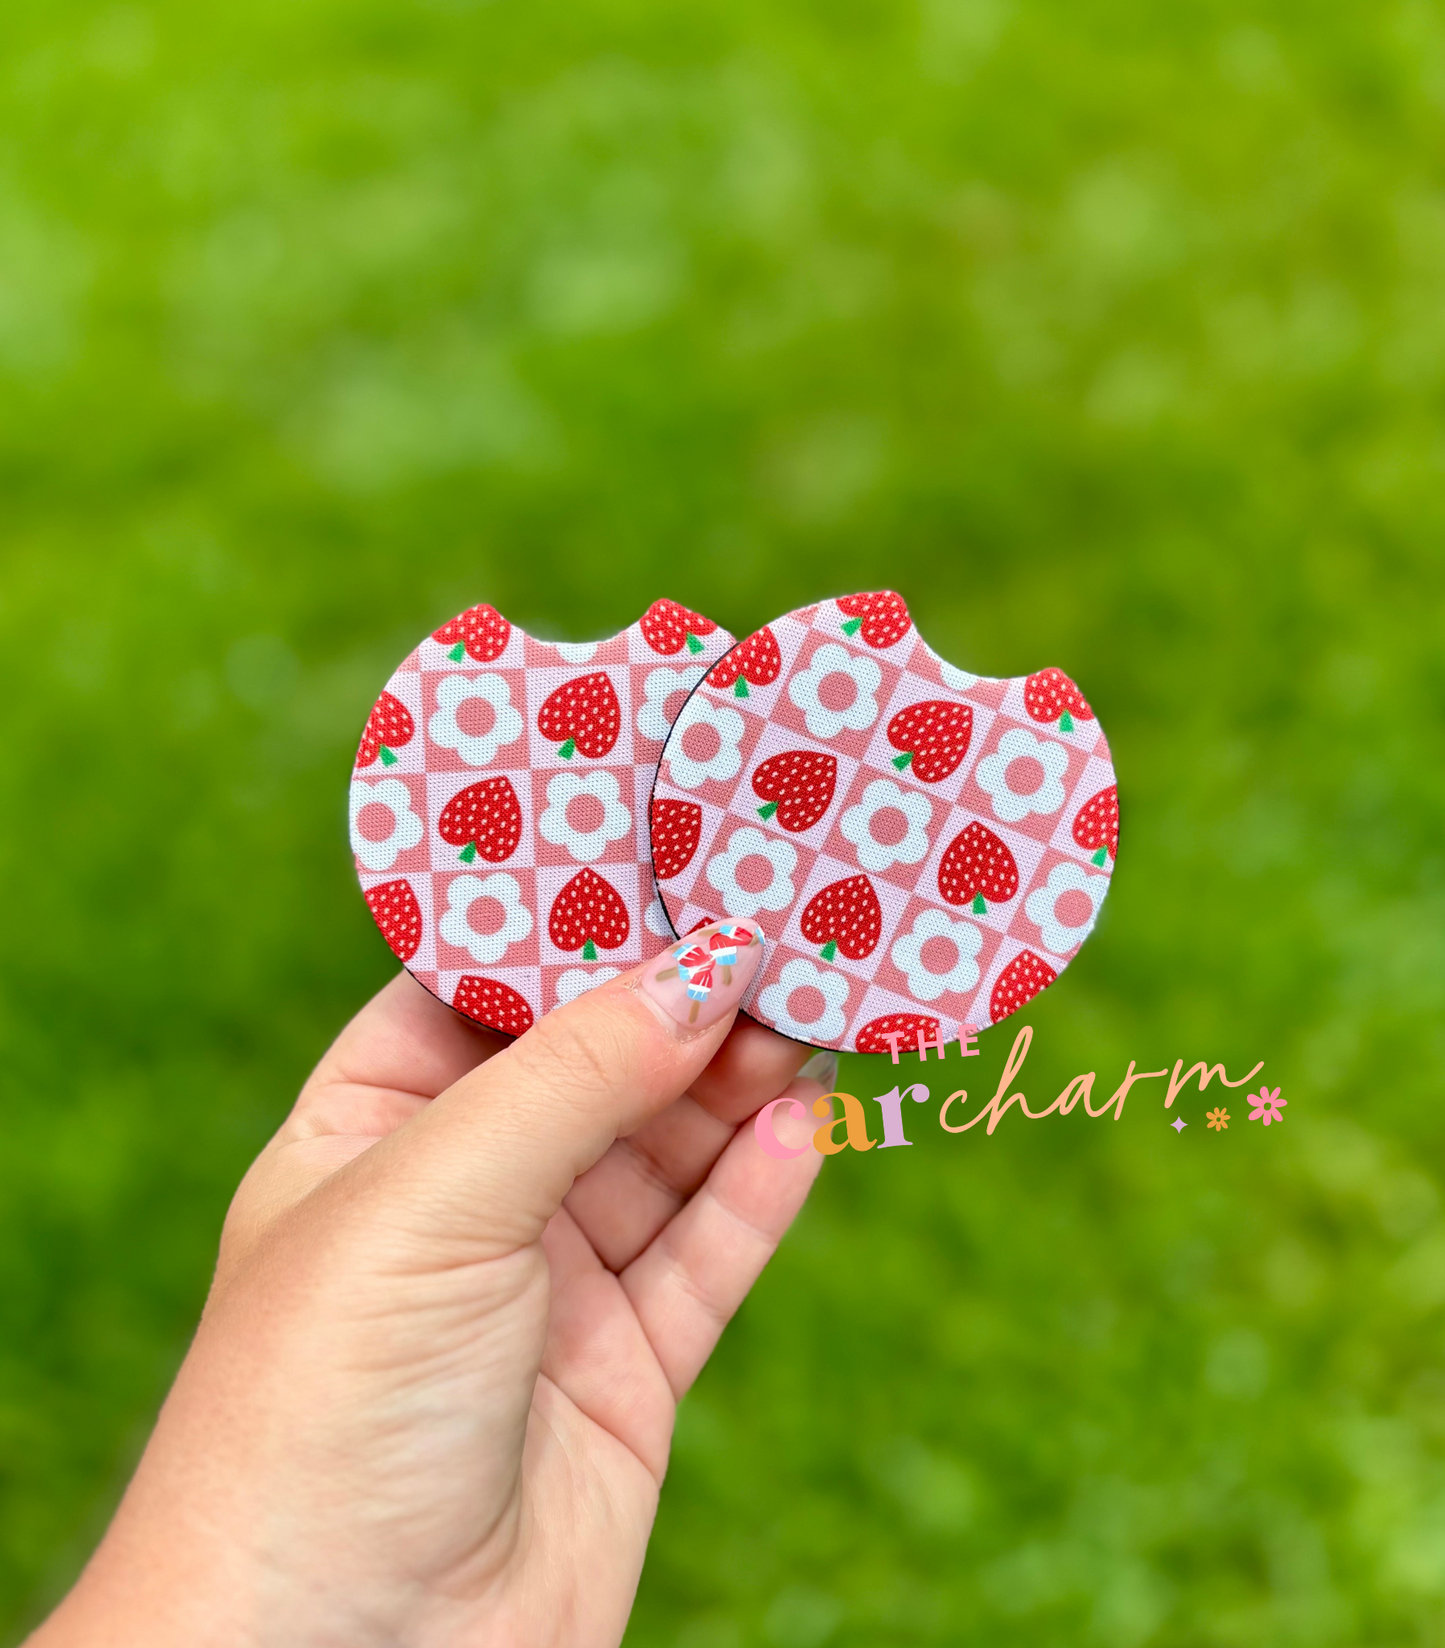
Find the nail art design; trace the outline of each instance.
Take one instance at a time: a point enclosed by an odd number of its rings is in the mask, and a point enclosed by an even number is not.
[[[734,1006],[757,971],[764,943],[760,929],[753,924],[725,920],[693,932],[675,944],[664,959],[673,964],[647,973],[641,987],[679,1023],[689,1028],[703,1028],[719,1019]]]

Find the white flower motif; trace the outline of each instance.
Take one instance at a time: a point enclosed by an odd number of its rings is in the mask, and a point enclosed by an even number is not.
[[[645,702],[636,715],[638,731],[645,737],[658,742],[666,741],[672,724],[666,708],[668,700],[678,694],[688,695],[702,678],[706,670],[698,666],[690,666],[676,669],[660,666],[650,671],[644,682]]]
[[[356,777],[350,786],[349,805],[350,840],[355,856],[368,871],[379,872],[390,870],[401,853],[415,846],[422,840],[424,829],[422,819],[413,811],[411,793],[406,784],[396,778],[386,778],[373,783]]]
[[[600,643],[596,641],[582,643],[556,642],[554,646],[565,662],[571,665],[582,664],[591,661]]]
[[[874,696],[881,680],[881,668],[872,658],[853,654],[838,643],[826,643],[813,654],[808,668],[793,675],[787,688],[792,702],[804,712],[807,729],[814,738],[831,739],[844,729],[862,731],[872,725],[880,713]]]
[[[890,952],[894,965],[907,976],[909,995],[921,1002],[933,1002],[945,993],[962,994],[978,984],[979,970],[976,959],[983,937],[981,930],[969,921],[953,921],[938,909],[925,909],[917,915],[911,931],[896,938]]]
[[[1045,948],[1055,955],[1064,956],[1077,949],[1092,928],[1109,884],[1107,876],[1088,873],[1073,861],[1063,861],[1052,869],[1045,885],[1032,891],[1025,901],[1026,915],[1039,927]]]
[[[712,704],[703,695],[694,695],[679,714],[668,743],[667,761],[672,779],[682,789],[695,790],[708,779],[727,780],[736,776],[743,764],[739,746],[744,730],[743,716],[726,704]]]
[[[981,677],[959,669],[939,658],[938,662],[943,684],[957,691],[963,691],[975,685]]]
[[[761,991],[758,998],[759,1013],[782,1033],[803,1041],[830,1042],[842,1036],[846,1022],[844,1010],[849,988],[847,978],[836,971],[818,968],[810,961],[799,958],[788,962],[781,969],[777,981]]]
[[[720,908],[730,917],[756,916],[760,910],[784,910],[796,897],[792,876],[799,856],[791,843],[766,836],[754,826],[744,826],[734,832],[726,848],[708,860],[706,868],[707,879],[720,897]]]
[[[572,968],[563,972],[556,981],[556,992],[559,1006],[568,1004],[587,991],[619,976],[619,970],[611,967],[602,967],[591,971],[581,968]]]
[[[518,738],[524,729],[521,716],[511,703],[508,685],[503,677],[491,672],[470,678],[460,674],[447,676],[437,688],[437,708],[428,721],[428,736],[437,745],[455,750],[466,765],[476,768],[487,766],[495,757],[498,750]]]
[[[1057,741],[1037,738],[1025,728],[1011,728],[1001,736],[996,752],[977,763],[974,775],[980,787],[990,795],[995,816],[1005,823],[1016,823],[1031,813],[1050,815],[1062,808],[1065,798],[1062,777],[1068,765],[1067,748]]]
[[[483,879],[468,874],[455,877],[447,887],[447,909],[438,923],[438,932],[448,943],[468,951],[476,962],[484,964],[498,962],[510,944],[523,941],[533,932],[533,914],[521,900],[521,888],[514,876],[498,870]]]
[[[539,835],[552,845],[563,846],[578,863],[590,863],[601,857],[610,843],[622,839],[632,828],[632,811],[621,802],[618,778],[608,770],[583,773],[561,772],[547,783],[547,806],[536,823]]]
[[[877,779],[868,785],[858,803],[844,811],[839,823],[841,834],[854,845],[860,867],[872,871],[885,871],[895,863],[918,864],[926,857],[930,843],[925,829],[931,820],[933,808],[929,799],[916,791],[907,791],[890,779]]]
[[[669,941],[675,939],[676,935],[669,920],[661,898],[655,894],[643,913],[644,926],[650,933]]]

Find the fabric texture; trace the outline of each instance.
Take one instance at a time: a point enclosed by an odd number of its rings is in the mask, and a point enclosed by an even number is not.
[[[609,640],[581,644],[547,643],[528,636],[489,605],[474,606],[424,640],[393,674],[367,721],[350,787],[350,835],[358,876],[377,925],[405,967],[439,998],[492,1028],[518,1035],[544,1013],[676,942],[654,890],[647,825],[648,797],[670,723],[708,667],[735,644],[731,634],[673,602],[659,599],[636,624]]]
[[[650,811],[654,865],[666,914],[679,934],[723,916],[756,919],[771,944],[743,1005],[747,1013],[787,1035],[823,1047],[879,1052],[957,1036],[1005,1018],[1054,981],[1091,931],[1109,884],[1118,845],[1118,797],[1107,741],[1078,686],[1056,668],[1008,681],[977,677],[945,663],[917,634],[901,596],[880,592],[833,599],[791,613],[747,638],[711,669],[674,721],[661,760]]]

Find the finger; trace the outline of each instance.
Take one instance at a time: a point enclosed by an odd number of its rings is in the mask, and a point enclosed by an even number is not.
[[[509,1039],[473,1023],[435,997],[407,972],[399,973],[350,1021],[323,1057],[302,1090],[281,1135],[284,1140],[332,1133],[377,1138],[393,1130],[475,1067],[508,1045]]]
[[[397,1130],[461,1076],[507,1044],[505,1038],[474,1025],[436,999],[409,975],[403,972],[386,985],[343,1030],[302,1089],[293,1110],[246,1174],[228,1213],[222,1244],[222,1268],[242,1258],[275,1220],[382,1138]]]
[[[712,1062],[684,1096],[627,1137],[617,1140],[595,1166],[577,1180],[566,1198],[565,1206],[608,1269],[619,1271],[630,1264],[699,1187],[736,1131],[736,1122],[752,1114],[783,1091],[801,1064],[821,1066],[818,1092],[830,1091],[836,1082],[837,1058],[833,1053],[814,1055],[812,1049],[778,1036],[758,1025],[738,1023]]]
[[[587,1418],[624,1442],[660,1480],[665,1471],[674,1407],[666,1380],[617,1276],[602,1265],[564,1207],[549,1223],[543,1237],[550,1277],[550,1303],[546,1342],[540,1369]]]
[[[763,1152],[750,1125],[740,1128],[700,1189],[620,1278],[676,1398],[680,1398],[701,1370],[726,1325],[761,1272],[807,1196],[824,1158],[811,1148],[785,1162]],[[820,1090],[817,1084],[801,1079],[787,1094],[809,1105]],[[778,1134],[793,1145],[807,1140],[791,1138],[796,1121],[779,1125]]]
[[[755,1112],[765,1102],[781,1093],[786,1084],[816,1056],[816,1049],[780,1035],[741,1013],[725,1043],[692,1087],[692,1096],[702,1108],[734,1126]],[[836,1054],[824,1054],[823,1058],[832,1058],[836,1069]],[[764,1091],[765,1097],[752,1096]]]
[[[411,1122],[353,1163],[336,1195],[385,1193],[388,1219],[402,1219],[411,1236],[454,1244],[460,1262],[489,1257],[535,1241],[577,1177],[593,1165],[618,1136],[632,1131],[690,1088],[728,1034],[739,999],[756,973],[763,951],[762,933],[751,923],[719,922],[700,930],[662,955],[545,1016],[527,1033],[457,1082]],[[675,956],[698,952],[703,960],[680,973]]]

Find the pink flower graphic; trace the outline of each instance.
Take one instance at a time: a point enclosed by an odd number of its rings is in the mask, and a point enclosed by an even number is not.
[[[1287,1103],[1279,1098],[1279,1087],[1272,1090],[1262,1087],[1259,1093],[1248,1095],[1248,1102],[1258,1107],[1250,1110],[1249,1121],[1262,1120],[1265,1126],[1283,1119],[1280,1113]]]

